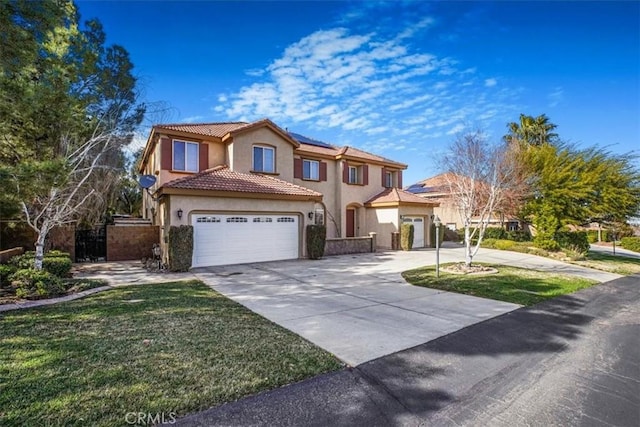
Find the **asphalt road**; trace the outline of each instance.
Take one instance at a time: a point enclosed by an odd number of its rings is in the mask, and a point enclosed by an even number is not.
[[[328,374],[212,409],[178,420],[177,426],[247,426],[251,425],[288,426],[455,426],[623,426],[636,427],[640,424],[640,276],[636,275],[606,283],[529,308],[523,308],[466,328],[425,344],[362,364],[357,367]]]

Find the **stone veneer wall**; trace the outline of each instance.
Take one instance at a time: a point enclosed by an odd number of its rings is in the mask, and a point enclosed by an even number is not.
[[[360,253],[366,253],[375,252],[376,244],[376,233],[371,233],[368,237],[333,238],[328,238],[326,239],[324,256]]]

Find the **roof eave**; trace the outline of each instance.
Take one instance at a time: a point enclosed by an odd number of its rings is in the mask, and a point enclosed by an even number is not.
[[[239,198],[260,199],[306,201],[312,201],[321,202],[323,197],[322,195],[301,195],[287,194],[269,193],[253,192],[231,191],[214,190],[187,188],[179,188],[162,186],[158,191],[158,195],[176,195],[191,196],[214,197]]]

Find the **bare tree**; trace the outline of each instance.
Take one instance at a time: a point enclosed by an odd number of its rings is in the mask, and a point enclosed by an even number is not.
[[[458,136],[444,157],[443,164],[448,171],[446,175],[451,196],[458,210],[464,227],[465,261],[466,266],[470,267],[474,256],[477,254],[489,222],[495,212],[505,209],[507,204],[512,204],[514,195],[522,194],[522,182],[517,153],[505,145],[495,145],[489,144],[483,132],[476,130]],[[471,243],[476,239],[476,244]]]

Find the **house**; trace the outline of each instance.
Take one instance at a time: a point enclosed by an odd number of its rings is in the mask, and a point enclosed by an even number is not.
[[[153,126],[147,141],[140,167],[140,173],[155,176],[157,180],[143,200],[143,215],[159,225],[164,257],[169,226],[190,225],[194,226],[194,243],[192,263],[194,267],[299,258],[306,256],[305,241],[305,226],[309,224],[326,224],[328,238],[351,238],[376,233],[377,247],[391,248],[391,233],[399,231],[400,221],[416,221],[416,246],[424,247],[429,240],[429,222],[435,203],[402,190],[402,173],[408,166],[352,147],[338,147],[284,130],[267,118],[253,123],[238,122],[195,124],[161,124]]]
[[[455,177],[452,173],[446,172],[420,181],[407,187],[406,191],[425,199],[440,204],[434,210],[434,214],[438,216],[444,226],[448,229],[454,231],[464,227],[461,216],[451,193],[450,183]],[[489,221],[488,226],[495,227],[502,227],[509,231],[519,230],[521,228],[520,221],[516,219],[507,218],[498,212],[493,214]],[[478,223],[479,219],[472,218],[472,223]]]

